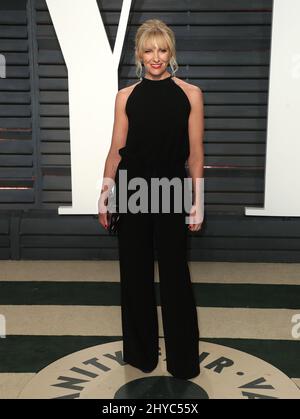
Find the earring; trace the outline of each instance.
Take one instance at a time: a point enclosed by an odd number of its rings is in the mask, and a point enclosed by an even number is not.
[[[142,74],[143,69],[142,65],[142,61],[140,61],[141,67],[141,75],[139,79],[141,81],[142,81],[142,77],[143,79]]]
[[[172,76],[173,78],[175,74],[174,69],[171,65],[171,70]]]

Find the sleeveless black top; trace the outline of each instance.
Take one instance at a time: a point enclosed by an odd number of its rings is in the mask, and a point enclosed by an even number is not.
[[[119,149],[119,153],[122,157],[120,167],[130,169],[135,168],[135,174],[143,174],[146,170],[153,169],[151,174],[169,175],[171,170],[175,176],[176,168],[184,168],[189,152],[188,120],[191,108],[189,100],[182,88],[174,81],[172,75],[162,80],[153,80],[143,77],[141,81],[134,87],[127,100],[125,109],[128,117],[128,132],[125,146]]]

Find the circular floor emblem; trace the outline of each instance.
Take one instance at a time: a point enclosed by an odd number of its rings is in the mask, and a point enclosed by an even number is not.
[[[144,373],[138,369],[122,361],[122,340],[92,347],[71,354],[56,361],[37,373],[20,394],[18,398],[49,398],[124,399],[139,398],[148,399],[171,398],[210,398],[250,399],[265,398],[300,398],[300,391],[293,381],[277,368],[258,358],[244,352],[227,347],[202,341],[199,342],[201,374],[190,380],[182,380],[174,377],[166,371],[164,340],[160,339],[161,354],[157,368],[150,373]]]

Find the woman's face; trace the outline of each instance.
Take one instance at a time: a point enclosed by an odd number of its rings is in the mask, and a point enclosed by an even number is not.
[[[159,47],[158,45],[154,45],[148,41],[145,45],[144,51],[142,55],[142,59],[145,67],[145,71],[151,75],[157,77],[163,74],[166,70],[168,66],[170,58],[170,52],[167,46],[163,47]]]

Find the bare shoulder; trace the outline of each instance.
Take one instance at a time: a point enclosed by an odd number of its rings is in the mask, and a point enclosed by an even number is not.
[[[128,97],[131,93],[135,86],[141,82],[139,81],[131,85],[125,87],[121,89],[117,92],[117,96],[118,96],[124,100],[126,101]]]
[[[130,86],[127,86],[117,91],[115,98],[115,107],[118,111],[119,110],[125,111],[127,100],[135,86],[140,83],[140,81]]]
[[[183,80],[177,77],[174,77],[173,79],[184,91],[188,97],[191,103],[192,103],[195,101],[199,101],[199,99],[202,100],[203,91],[196,85],[194,85]]]

